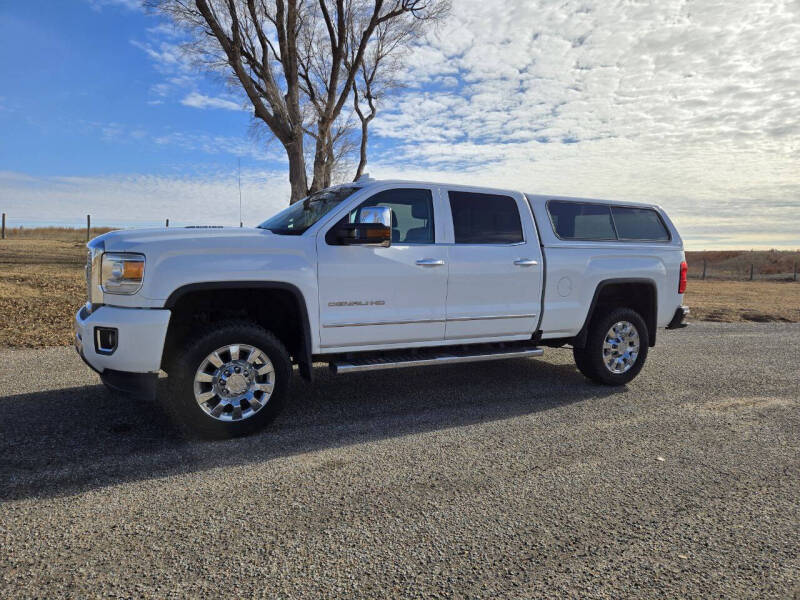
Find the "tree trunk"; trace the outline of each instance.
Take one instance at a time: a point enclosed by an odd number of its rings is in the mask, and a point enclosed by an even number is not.
[[[324,187],[328,187],[332,185],[332,173],[336,160],[334,151],[333,142],[329,143],[326,148],[327,152],[327,158],[324,171]]]
[[[361,118],[360,158],[356,173],[353,181],[357,181],[362,175],[367,164],[367,152],[368,132],[369,120]]]
[[[308,195],[309,191],[307,183],[307,179],[302,139],[302,136],[299,141],[292,142],[284,146],[287,154],[289,165],[289,176],[291,191],[290,204],[294,203]]]
[[[315,147],[315,153],[313,169],[313,177],[311,187],[312,193],[322,190],[329,185],[330,179],[330,170],[332,165],[328,164],[329,151],[328,147],[331,143],[330,136],[330,126],[322,121],[318,121],[317,137]]]

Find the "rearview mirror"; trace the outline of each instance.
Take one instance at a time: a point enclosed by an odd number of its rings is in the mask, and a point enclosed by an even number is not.
[[[391,244],[391,232],[392,212],[390,207],[372,206],[374,207],[364,207],[360,210],[358,223],[345,223],[338,228],[337,237],[340,243],[347,245],[380,245],[388,248]]]

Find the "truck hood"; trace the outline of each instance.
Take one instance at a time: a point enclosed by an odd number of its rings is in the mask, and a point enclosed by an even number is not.
[[[137,252],[147,254],[152,251],[162,251],[166,249],[190,251],[209,250],[235,247],[242,248],[249,246],[257,246],[261,248],[280,237],[290,236],[276,236],[267,230],[255,228],[217,227],[190,227],[182,228],[174,227],[172,228],[159,228],[112,231],[96,238],[93,243],[102,242],[107,252]]]
[[[96,248],[102,243],[105,252],[132,252],[144,254],[146,258],[144,283],[140,292],[129,296],[118,295],[105,299],[117,306],[159,306],[176,289],[185,285],[197,283],[239,281],[293,281],[299,278],[309,278],[312,282],[316,275],[312,258],[314,254],[315,240],[314,236],[278,235],[264,229],[252,228],[171,228],[124,230],[107,233],[89,243]]]

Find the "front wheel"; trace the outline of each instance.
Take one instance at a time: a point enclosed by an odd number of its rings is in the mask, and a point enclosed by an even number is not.
[[[649,349],[649,333],[642,317],[634,310],[627,308],[618,308],[594,318],[591,323],[584,348],[573,348],[573,353],[577,367],[583,375],[599,383],[615,386],[624,385],[636,377],[643,367]]]
[[[272,334],[254,323],[243,321],[228,321],[211,325],[209,329],[190,339],[183,345],[182,354],[173,363],[169,372],[169,395],[163,399],[165,407],[179,426],[191,433],[207,438],[229,438],[245,435],[263,427],[277,415],[287,394],[292,362],[283,344]]]

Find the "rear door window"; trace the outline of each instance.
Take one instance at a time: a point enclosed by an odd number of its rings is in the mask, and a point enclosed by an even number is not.
[[[611,211],[619,239],[624,240],[667,241],[670,239],[669,233],[657,212],[653,209],[611,206]]]
[[[551,200],[547,203],[547,207],[554,231],[560,239],[593,240],[617,240],[610,210],[608,205]]]
[[[508,196],[491,194],[455,191],[449,191],[448,194],[453,221],[456,244],[513,244],[524,241],[519,211],[516,200]]]

